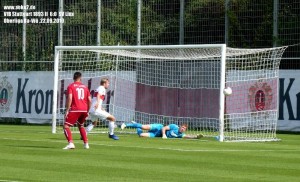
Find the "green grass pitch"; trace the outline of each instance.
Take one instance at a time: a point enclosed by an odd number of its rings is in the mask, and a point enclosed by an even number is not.
[[[206,181],[218,182],[249,181],[292,182],[300,181],[300,134],[279,134],[280,142],[273,142],[252,143],[248,142],[232,143],[225,142],[221,143],[209,138],[203,138],[199,140],[167,139],[156,138],[152,139],[140,138],[136,135],[128,134],[119,134],[120,140],[114,141],[108,138],[106,134],[90,134],[89,138],[90,150],[85,150],[78,134],[74,134],[76,149],[72,150],[61,150],[67,143],[63,133],[51,134],[51,126],[21,125],[0,125],[0,181],[70,181],[105,181],[116,182],[123,181],[134,182],[147,181],[151,182],[156,181]]]

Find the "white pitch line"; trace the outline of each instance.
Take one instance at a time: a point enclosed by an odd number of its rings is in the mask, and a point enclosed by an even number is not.
[[[0,182],[20,182],[22,181],[18,181],[6,180],[1,180],[0,178]]]
[[[247,152],[251,151],[262,152],[271,152],[278,151],[295,152],[300,151],[300,150],[285,150],[278,149],[270,150],[272,149],[253,150],[245,150],[227,149],[214,150],[208,149],[187,149],[169,148],[165,148],[157,147],[159,148],[151,147],[135,146],[117,145],[113,145],[94,143],[90,143],[89,141],[90,146],[94,146],[92,145],[99,146],[115,147],[134,148],[147,149],[166,150],[184,152]],[[62,143],[66,143],[65,141],[53,140],[32,140],[26,139],[8,138],[1,138],[4,140],[13,140],[22,141],[39,142],[43,142]],[[74,144],[79,144],[79,142],[78,142]]]

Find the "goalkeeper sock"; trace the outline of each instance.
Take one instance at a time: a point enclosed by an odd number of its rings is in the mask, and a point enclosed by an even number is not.
[[[92,123],[88,125],[86,129],[86,132],[89,133],[93,128],[94,127],[93,123]]]
[[[142,124],[138,123],[126,123],[126,127],[138,128],[142,128]]]
[[[141,130],[143,129],[137,128],[137,134],[140,136],[143,131]]]

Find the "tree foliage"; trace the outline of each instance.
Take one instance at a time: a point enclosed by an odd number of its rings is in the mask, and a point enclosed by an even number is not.
[[[225,43],[225,16],[227,13],[228,21],[228,46],[246,48],[272,47],[275,41],[279,45],[288,45],[294,43],[298,43],[300,36],[300,16],[299,11],[300,7],[294,6],[300,3],[296,0],[292,0],[280,1],[278,13],[278,37],[273,37],[273,12],[274,14],[273,0],[228,0],[228,7],[225,6],[225,0],[185,0],[184,9],[184,44],[198,44]],[[26,61],[30,62],[35,61],[53,61],[54,48],[58,43],[58,24],[28,24],[26,31],[26,57],[22,51],[22,24],[3,24],[3,8],[1,12],[0,33],[0,59],[7,61],[11,60],[16,61],[25,60],[25,64],[15,66],[13,69],[38,70],[51,69],[52,64],[46,65],[37,63],[33,64],[27,64]],[[180,31],[180,1],[154,0],[142,0],[141,19],[141,45],[168,44],[178,44]],[[137,0],[114,0],[106,1],[102,0],[101,9],[101,32],[100,37],[101,45],[136,45],[138,40],[138,23],[137,19],[138,15]],[[73,12],[75,16],[69,17],[65,17],[65,22],[63,25],[63,45],[97,45],[97,1],[93,0],[64,0],[64,12]],[[58,1],[27,0],[27,4],[32,4],[37,6],[36,11],[58,11]],[[13,1],[11,0],[1,0],[0,6],[22,4],[22,0]],[[293,47],[292,54],[288,55],[291,57],[300,56],[296,53],[299,52],[299,47]]]

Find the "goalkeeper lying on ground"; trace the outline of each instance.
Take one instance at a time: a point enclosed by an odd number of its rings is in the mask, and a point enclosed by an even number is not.
[[[187,129],[187,125],[185,124],[179,126],[175,124],[171,124],[167,126],[163,126],[162,124],[149,124],[145,125],[132,121],[132,123],[123,123],[121,126],[122,131],[125,127],[134,128],[138,129],[137,130],[137,134],[141,137],[147,137],[151,138],[158,137],[162,137],[163,139],[172,138],[180,138],[195,139],[199,139],[203,137],[203,135],[202,134],[192,135],[187,135],[184,133]],[[143,132],[143,130],[147,130],[147,132]]]

